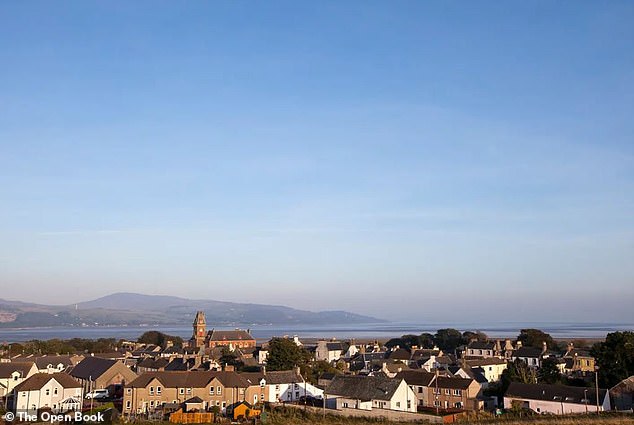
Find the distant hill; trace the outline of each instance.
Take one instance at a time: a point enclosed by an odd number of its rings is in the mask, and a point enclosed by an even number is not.
[[[196,300],[170,296],[148,295],[132,293],[117,293],[100,298],[67,306],[53,306],[10,301],[0,299],[0,328],[56,326],[119,326],[150,325],[190,325],[196,311],[201,310],[205,312],[208,324],[217,325],[293,324],[331,324],[378,323],[384,320],[343,311],[331,311],[313,312],[275,305],[236,303],[211,300]]]

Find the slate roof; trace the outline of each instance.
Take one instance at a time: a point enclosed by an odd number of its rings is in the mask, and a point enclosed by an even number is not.
[[[408,385],[425,386],[429,386],[433,380],[436,374],[430,372],[414,370],[406,370],[401,372],[396,375],[396,379],[404,379]]]
[[[550,401],[581,404],[596,405],[596,391],[592,388],[542,384],[525,384],[516,382],[512,382],[506,392],[504,397],[527,399],[533,400]],[[599,389],[599,396],[600,402],[605,399],[606,389]],[[587,403],[583,398],[587,396]]]
[[[468,344],[467,348],[470,349],[495,350],[495,343],[491,341],[492,342],[477,341],[473,341]]]
[[[357,399],[362,401],[379,400],[383,400],[387,401],[391,399],[398,387],[402,381],[401,379],[394,379],[371,376],[342,376],[340,375],[335,377],[327,387],[325,391],[328,396],[341,396],[347,398]]]
[[[541,357],[542,353],[542,350],[538,348],[532,347],[521,347],[515,350],[514,350],[512,355],[513,357],[528,358],[537,358]]]
[[[296,383],[305,381],[300,374],[293,370],[287,371],[267,371],[264,377],[267,384],[277,384]]]
[[[344,351],[343,344],[340,342],[329,342],[325,344],[328,351]]]
[[[13,363],[0,363],[0,378],[10,378],[13,372],[17,372],[21,373],[24,378],[33,366],[34,362],[15,362]]]
[[[398,360],[409,360],[411,356],[410,352],[408,350],[401,348],[399,348],[389,353],[388,356],[389,359]]]
[[[18,358],[14,359],[14,362],[22,362],[24,361],[35,362],[38,369],[46,369],[50,363],[54,367],[60,364],[64,365],[66,368],[71,367],[73,363],[70,356],[66,355],[45,355],[47,356],[42,356],[26,358]]]
[[[139,367],[158,370],[162,368],[165,368],[170,362],[168,359],[164,358],[155,359],[151,358],[146,358],[137,364],[137,367]]]
[[[104,373],[112,367],[118,361],[114,360],[96,357],[86,357],[74,367],[70,373],[70,375],[76,378],[87,380],[91,379],[93,381],[100,377]]]
[[[81,385],[69,375],[65,373],[55,373],[51,374],[45,373],[37,373],[24,381],[15,387],[15,392],[24,391],[39,390],[52,379],[54,379],[64,388],[81,388]]]
[[[473,379],[469,379],[457,377],[447,377],[439,376],[437,379],[437,384],[438,388],[447,389],[455,389],[466,390],[471,385],[474,380]],[[431,385],[435,386],[436,382]]]
[[[213,329],[208,332],[207,337],[209,341],[220,341],[251,340],[255,340],[247,331],[239,329],[233,330],[217,330]]]
[[[506,360],[493,357],[488,357],[490,358],[470,359],[466,360],[467,365],[471,367],[487,366],[492,365],[499,365],[507,363],[507,361]]]
[[[214,378],[214,372],[208,371],[161,371],[159,372],[147,372],[142,374],[128,384],[129,387],[138,388],[146,388],[152,380],[156,379],[167,388],[204,388]]]

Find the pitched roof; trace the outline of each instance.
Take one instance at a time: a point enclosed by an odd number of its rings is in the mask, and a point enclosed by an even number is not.
[[[267,384],[282,384],[303,382],[304,380],[302,376],[294,370],[289,370],[285,371],[267,371],[264,376],[265,380]]]
[[[24,381],[15,387],[15,391],[24,391],[39,390],[52,379],[55,379],[63,388],[81,388],[81,385],[69,375],[65,373],[55,373],[51,374],[45,373],[37,373]]]
[[[516,382],[512,382],[506,392],[504,397],[518,398],[536,400],[583,404],[596,405],[596,398],[595,389],[589,388],[557,385],[539,384],[525,384]],[[607,390],[601,388],[599,397],[600,401],[604,400]]]
[[[374,376],[345,376],[337,375],[326,388],[326,392],[329,396],[334,395],[357,399],[362,401],[379,400],[390,400],[403,379],[393,379]]]
[[[456,377],[449,377],[439,376],[433,384],[431,384],[435,386],[437,381],[438,388],[447,389],[458,389],[465,390],[469,388],[469,387],[474,381],[473,379],[469,379]]]
[[[495,343],[491,341],[490,342],[478,341],[473,341],[468,344],[467,349],[472,349],[493,350],[495,347]]]
[[[210,371],[158,371],[156,372],[147,372],[142,374],[128,384],[129,387],[140,388],[144,388],[148,386],[152,380],[157,379],[165,388],[204,388],[214,378],[214,372]]]
[[[399,349],[394,350],[389,353],[388,356],[389,359],[400,360],[409,360],[411,356],[410,352],[407,350],[403,348],[399,348]]]
[[[542,353],[542,350],[534,347],[521,347],[515,350],[514,350],[512,355],[513,357],[530,358],[537,358],[541,357]]]
[[[233,330],[217,330],[213,329],[208,332],[207,339],[210,341],[224,341],[247,340],[255,340],[247,331],[239,329]]]
[[[21,362],[25,361],[34,362],[39,369],[46,369],[50,365],[56,367],[60,364],[64,365],[65,367],[69,367],[73,365],[73,361],[71,360],[71,356],[67,355],[43,355],[45,356],[40,356],[28,358],[17,358],[12,361],[17,362]]]
[[[86,380],[95,380],[112,367],[118,361],[110,359],[95,357],[86,357],[71,370],[70,375],[74,377]]]
[[[15,372],[21,373],[23,377],[30,371],[34,364],[33,362],[12,362],[14,363],[8,362],[10,363],[0,363],[0,378],[9,378]]]
[[[466,360],[466,364],[471,367],[483,366],[496,365],[500,365],[505,364],[508,362],[506,360],[497,358],[495,357],[488,357],[490,358],[470,359]]]
[[[396,379],[404,379],[408,385],[429,386],[433,380],[436,374],[430,372],[415,370],[407,370],[400,372],[396,375]]]
[[[146,358],[142,360],[142,361],[137,364],[137,367],[141,367],[151,369],[159,369],[164,368],[170,363],[169,359],[163,358],[156,359],[147,357],[149,358]]]

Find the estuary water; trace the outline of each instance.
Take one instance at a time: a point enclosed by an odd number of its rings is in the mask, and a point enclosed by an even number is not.
[[[424,324],[389,322],[387,323],[328,325],[241,325],[242,330],[249,328],[251,333],[259,342],[266,341],[275,336],[291,336],[296,335],[301,339],[331,338],[344,339],[378,339],[383,340],[407,334],[433,333],[438,329],[450,327],[462,330],[479,330],[494,338],[515,338],[523,328],[535,328],[543,330],[555,338],[593,339],[604,338],[608,333],[617,331],[634,330],[634,323],[566,323],[540,322],[456,323],[428,323]],[[16,329],[8,328],[0,329],[0,342],[21,342],[35,339],[44,340],[56,338],[62,339],[79,338],[111,338],[135,340],[143,333],[152,329],[187,339],[191,337],[193,327],[184,325],[178,326],[134,326],[112,327],[65,327]],[[236,328],[229,326],[214,326],[210,324],[207,329],[213,328],[226,330]]]

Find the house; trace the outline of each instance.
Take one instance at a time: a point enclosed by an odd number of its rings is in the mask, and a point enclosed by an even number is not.
[[[506,360],[493,357],[489,358],[485,358],[469,360],[465,360],[466,366],[473,368],[478,368],[482,369],[482,373],[489,383],[497,382],[501,379],[502,373],[506,370],[508,366],[508,362]]]
[[[78,381],[82,386],[84,393],[96,389],[102,389],[117,385],[122,386],[135,379],[138,376],[133,372],[120,360],[115,360],[96,357],[86,357],[70,371],[70,375]]]
[[[223,409],[230,405],[239,401],[258,400],[264,397],[264,389],[260,385],[258,381],[248,374],[240,374],[230,370],[223,371],[173,371],[149,372],[142,374],[124,387],[123,413],[127,415],[135,413],[148,413],[158,409],[166,403],[179,404],[194,397],[199,397],[203,402],[203,409],[209,409],[214,406]]]
[[[394,378],[399,372],[410,369],[408,365],[399,361],[388,361],[390,360],[382,362],[381,372],[390,378]]]
[[[495,357],[496,353],[496,343],[492,341],[476,341],[471,342],[467,345],[465,355],[469,358],[477,357],[478,358],[488,358]]]
[[[630,377],[623,380],[609,390],[610,395],[612,402],[614,410],[629,410],[631,411],[634,407],[634,376],[630,376]]]
[[[320,361],[325,361],[331,363],[340,359],[343,355],[345,351],[342,342],[338,341],[333,341],[319,340],[316,347],[315,352],[315,360]]]
[[[562,357],[563,359],[567,360],[565,369],[567,373],[580,373],[584,374],[588,372],[595,372],[595,359],[591,356],[587,350],[582,350],[574,347],[573,343],[569,343],[566,351]]]
[[[416,412],[416,396],[403,379],[394,379],[372,376],[346,376],[340,375],[335,377],[325,391],[326,396],[326,406],[337,410],[346,409],[373,410],[377,409],[394,410],[408,412]]]
[[[85,357],[76,355],[44,355],[46,356],[27,357],[14,359],[12,362],[34,362],[38,369],[38,373],[57,373],[66,371],[78,364]]]
[[[349,370],[352,372],[363,373],[367,373],[376,369],[380,369],[385,359],[386,353],[384,352],[373,352],[367,353],[359,353],[349,360]]]
[[[304,380],[298,369],[285,371],[266,371],[257,376],[258,381],[264,388],[264,401],[271,402],[297,401],[301,396],[309,396],[319,398],[323,397],[323,389],[317,387]]]
[[[404,380],[414,393],[417,401],[416,404],[421,407],[430,406],[431,404],[429,397],[428,389],[434,380],[435,376],[435,373],[431,373],[419,370],[406,370],[397,374],[395,378]]]
[[[39,372],[34,362],[19,362],[17,363],[7,362],[5,363],[0,363],[0,397],[4,398],[9,396],[15,387],[21,383],[26,379]]]
[[[468,378],[440,376],[436,376],[427,390],[428,392],[427,399],[433,403],[428,406],[443,409],[483,410],[483,403],[477,397],[481,389],[479,384],[474,379]]]
[[[165,370],[165,369],[170,362],[168,358],[163,357],[155,358],[149,357],[145,357],[138,362],[136,366],[136,372],[139,374],[147,372],[153,372]]]
[[[523,361],[530,367],[538,368],[541,367],[541,363],[544,354],[546,350],[544,349],[541,350],[537,348],[533,347],[523,347],[519,341],[518,344],[518,348],[512,351],[511,358],[513,362],[518,359]]]
[[[504,395],[504,405],[507,409],[515,406],[530,409],[541,414],[569,414],[593,412],[597,412],[597,399],[595,389],[590,388],[542,384],[527,384],[512,382]],[[600,389],[599,394],[599,411],[610,411],[611,405],[608,390]]]
[[[14,388],[14,397],[13,410],[30,414],[37,414],[38,410],[45,408],[51,409],[55,413],[59,413],[81,409],[83,394],[81,384],[65,373],[37,373],[28,378]]]

